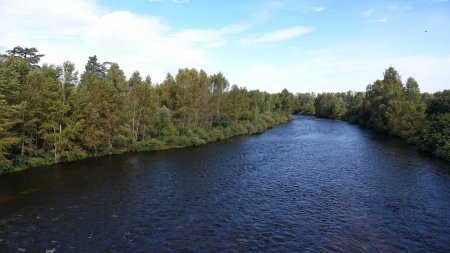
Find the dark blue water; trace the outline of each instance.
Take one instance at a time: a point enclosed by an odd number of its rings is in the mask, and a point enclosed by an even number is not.
[[[292,121],[258,136],[242,137],[199,147],[152,153],[141,153],[108,157],[44,168],[38,168],[12,175],[0,177],[0,252],[44,252],[49,249],[58,252],[269,252],[329,252],[450,252],[450,163],[417,152],[400,140],[380,135],[343,122],[303,117],[297,117]]]

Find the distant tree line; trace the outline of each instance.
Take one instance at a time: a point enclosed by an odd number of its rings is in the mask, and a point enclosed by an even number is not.
[[[0,56],[0,174],[35,166],[75,160],[95,156],[122,153],[130,151],[145,151],[199,145],[208,142],[220,140],[236,135],[259,133],[280,123],[289,120],[297,102],[294,95],[286,90],[276,94],[246,89],[230,84],[222,73],[208,75],[204,70],[188,69],[180,69],[174,77],[169,73],[161,84],[153,83],[150,77],[142,77],[139,72],[134,72],[128,79],[117,63],[99,62],[96,56],[90,57],[81,76],[76,70],[74,64],[68,61],[60,65],[39,65],[41,54],[34,48],[17,47]]]
[[[450,160],[450,90],[439,91],[433,94],[421,93],[417,81],[411,77],[403,84],[399,74],[392,66],[385,70],[383,80],[377,80],[372,84],[368,85],[365,92],[358,92],[322,93],[318,94],[310,93],[302,93],[296,95],[297,102],[296,113],[310,115],[325,118],[345,120],[366,127],[373,129],[378,132],[400,137],[415,145],[419,150],[430,152],[443,159]]]

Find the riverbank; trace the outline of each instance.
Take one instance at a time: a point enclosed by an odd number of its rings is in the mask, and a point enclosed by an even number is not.
[[[298,114],[296,115],[310,116],[318,118],[326,119],[337,120],[349,123],[354,125],[358,125],[358,127],[370,129],[380,134],[383,134],[387,136],[391,136],[396,137],[408,144],[414,146],[415,149],[422,152],[427,153],[447,161],[450,161],[450,150],[444,148],[446,145],[449,146],[449,140],[445,137],[445,133],[439,136],[442,136],[442,138],[440,141],[444,147],[443,149],[436,149],[440,152],[434,152],[431,150],[424,148],[424,140],[426,135],[431,133],[424,133],[414,138],[403,138],[400,136],[395,134],[391,134],[388,132],[377,131],[377,129],[372,128],[353,120],[353,121],[346,118],[337,119],[328,117],[320,117],[315,115],[309,114]],[[430,121],[429,125],[432,124]]]
[[[75,156],[59,163],[69,162],[97,157],[112,155],[118,155],[133,152],[140,152],[159,151],[163,150],[184,148],[202,145],[209,143],[228,139],[236,136],[260,134],[278,125],[292,120],[292,116],[274,112],[259,114],[253,118],[231,122],[229,125],[206,128],[199,128],[188,130],[183,133],[176,131],[177,134],[164,137],[150,138],[129,145],[128,148],[114,149],[110,149],[96,154],[92,152],[82,152]],[[41,156],[29,158],[22,158],[18,157],[13,160],[14,164],[9,170],[0,171],[0,175],[22,171],[26,169],[41,166],[46,166],[56,164],[51,154],[46,154]]]
[[[420,92],[419,85],[415,79],[410,76],[404,84],[398,72],[393,67],[389,67],[385,72],[382,80],[377,80],[372,84],[368,85],[365,92],[352,92],[354,91],[332,93],[328,92],[316,94],[312,93],[296,94],[299,105],[295,112],[301,114],[307,114],[329,119],[344,120],[368,128],[380,133],[399,137],[414,145],[419,150],[430,153],[445,160],[450,161],[450,90],[439,91],[432,94]]]

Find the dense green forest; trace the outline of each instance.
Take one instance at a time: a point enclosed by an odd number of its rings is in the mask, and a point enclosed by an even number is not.
[[[372,84],[368,85],[365,92],[327,93],[316,94],[312,93],[304,93],[296,95],[298,106],[295,110],[300,114],[315,115],[319,117],[344,120],[373,129],[378,132],[400,137],[415,145],[421,151],[430,152],[439,157],[450,160],[450,90],[446,90],[432,94],[421,93],[417,81],[411,77],[403,84],[399,74],[392,66],[385,70],[383,80],[377,80]]]
[[[271,94],[256,90],[252,91],[230,84],[222,73],[208,75],[204,70],[188,69],[180,69],[174,77],[169,73],[161,84],[154,84],[149,76],[143,78],[139,72],[134,72],[128,80],[118,64],[108,62],[100,63],[96,56],[90,57],[81,76],[76,70],[74,64],[68,61],[60,65],[38,65],[42,56],[35,48],[16,47],[0,57],[0,174],[18,170],[29,167],[82,159],[88,157],[122,153],[130,151],[146,151],[198,145],[239,135],[259,133],[280,123],[288,121],[296,103],[295,96],[286,90],[276,94]]]
[[[208,75],[204,70],[188,69],[179,69],[175,76],[168,74],[162,84],[152,83],[150,76],[143,78],[139,72],[134,72],[128,79],[117,63],[99,62],[96,56],[90,57],[81,76],[69,60],[61,65],[38,65],[42,56],[35,48],[16,47],[0,57],[0,174],[40,165],[45,165],[97,156],[122,153],[132,151],[147,151],[199,145],[228,138],[232,136],[258,133],[290,119],[292,112],[327,118],[345,120],[383,133],[401,137],[423,151],[430,152],[439,157],[450,160],[450,89],[432,94],[421,93],[417,82],[409,77],[404,85],[397,71],[391,67],[386,70],[382,79],[368,85],[365,92],[327,93],[299,93],[294,95],[285,89],[281,93],[273,94],[256,90],[252,91],[230,84],[222,73]]]

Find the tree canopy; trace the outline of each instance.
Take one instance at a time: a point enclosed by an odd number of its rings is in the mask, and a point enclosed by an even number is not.
[[[87,157],[135,151],[154,150],[176,147],[197,145],[230,137],[235,135],[256,133],[288,120],[295,107],[295,96],[286,90],[276,94],[248,90],[229,83],[221,72],[210,75],[202,70],[181,68],[174,77],[170,72],[161,84],[152,83],[150,76],[143,78],[139,72],[134,72],[128,79],[118,64],[107,62],[101,63],[95,55],[90,57],[80,77],[73,63],[67,61],[60,65],[37,65],[41,56],[35,48],[24,48],[16,47],[0,58],[0,174],[28,167],[81,159]]]
[[[303,114],[314,114],[319,117],[346,120],[375,130],[379,132],[401,137],[409,142],[414,143],[418,149],[432,153],[442,158],[450,160],[450,91],[446,90],[432,94],[421,93],[418,82],[410,76],[403,85],[400,75],[392,66],[384,71],[383,80],[378,80],[368,85],[365,92],[329,93],[323,93],[315,95],[307,94],[297,94],[297,98],[300,104],[297,112]],[[314,100],[314,107],[310,106]]]

